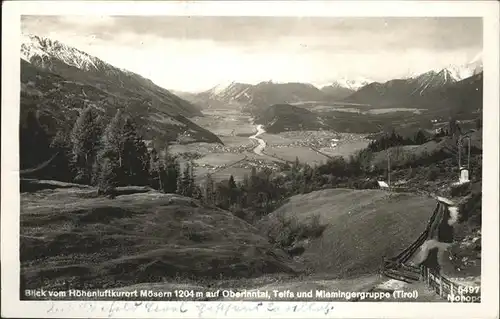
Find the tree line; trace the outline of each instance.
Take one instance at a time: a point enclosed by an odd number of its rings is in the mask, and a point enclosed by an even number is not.
[[[119,110],[106,125],[106,119],[98,114],[94,108],[88,107],[81,111],[71,130],[60,129],[52,136],[47,133],[47,129],[40,123],[36,112],[28,112],[26,119],[20,127],[20,153],[21,167],[33,166],[57,152],[57,156],[49,168],[43,172],[38,177],[89,185],[97,186],[100,193],[107,194],[112,193],[113,189],[120,186],[150,186],[155,189],[168,193],[177,193],[188,196],[195,196],[200,192],[194,182],[193,163],[187,163],[182,171],[177,158],[168,153],[168,145],[159,151],[153,147],[149,150],[144,140],[139,133],[132,118],[124,114],[123,110]]]

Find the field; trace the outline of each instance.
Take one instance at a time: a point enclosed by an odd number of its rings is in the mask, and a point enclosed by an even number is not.
[[[328,112],[332,111],[354,113],[369,115],[373,115],[399,112],[417,114],[421,114],[425,109],[407,108],[392,108],[370,109],[366,109],[349,105],[338,107],[340,106],[322,105],[317,105],[309,110],[320,113],[323,112]]]
[[[196,117],[192,119],[193,122],[219,136],[226,136],[241,135],[248,136],[252,134],[255,130],[250,116],[243,114],[237,109],[232,110],[228,109],[209,109],[203,111],[204,115],[203,117]]]
[[[433,199],[416,195],[401,193],[390,193],[379,190],[329,189],[291,197],[288,201],[260,223],[260,227],[272,230],[277,221],[277,216],[283,214],[284,218],[295,218],[300,222],[305,222],[314,215],[318,215],[320,224],[327,226],[321,237],[304,244],[305,252],[298,258],[304,266],[319,272],[326,272],[341,279],[347,276],[357,276],[377,273],[383,256],[392,257],[415,240],[424,228],[435,207],[436,203]]]
[[[341,156],[347,158],[357,152],[367,147],[370,141],[365,139],[361,140],[353,141],[346,143],[340,143],[333,148],[331,147],[320,148],[319,150],[324,153],[330,156]]]
[[[244,154],[222,153],[211,153],[195,161],[196,164],[202,167],[207,166],[212,166],[216,168],[222,166],[230,164],[241,160],[245,158]]]
[[[308,147],[302,147],[298,146],[292,147],[279,147],[275,146],[275,147],[266,148],[265,153],[291,162],[295,161],[297,157],[301,163],[307,163],[311,165],[318,165],[327,161],[329,158],[313,150]]]

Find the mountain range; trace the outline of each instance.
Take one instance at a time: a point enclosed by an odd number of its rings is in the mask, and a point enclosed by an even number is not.
[[[285,131],[306,130],[334,130],[339,132],[366,133],[378,132],[382,126],[412,131],[421,128],[432,128],[431,119],[447,119],[451,116],[459,120],[470,121],[481,117],[483,100],[483,73],[481,72],[458,82],[450,79],[447,73],[442,74],[431,73],[414,80],[422,90],[422,94],[404,80],[397,80],[389,81],[387,95],[377,95],[382,91],[378,91],[371,97],[379,97],[389,99],[402,106],[396,111],[376,113],[366,112],[373,108],[369,105],[358,105],[360,112],[342,111],[340,105],[332,106],[331,110],[316,112],[297,105],[283,104],[272,105],[254,114],[256,124],[263,124],[268,133],[277,133]],[[365,93],[374,85],[370,84],[358,92]],[[418,113],[403,111],[405,105],[409,110],[420,109]],[[398,90],[391,90],[394,86]],[[412,91],[418,94],[411,95]],[[386,89],[383,86],[380,90]]]
[[[264,108],[277,104],[292,104],[298,102],[314,101],[319,102],[344,102],[371,105],[375,107],[411,107],[419,98],[436,89],[446,87],[482,72],[482,59],[479,57],[467,64],[458,66],[452,65],[440,70],[431,70],[427,72],[381,83],[363,77],[351,79],[341,78],[319,88],[307,83],[277,83],[270,81],[262,82],[255,85],[231,81],[217,85],[211,89],[197,94],[191,94],[187,93],[182,96],[203,108],[218,107],[231,105],[252,113],[257,113]]]
[[[62,126],[70,128],[80,109],[91,105],[109,118],[121,107],[136,120],[144,138],[162,143],[174,140],[184,143],[200,141],[222,143],[217,136],[187,119],[193,116],[203,116],[201,109],[225,107],[238,108],[252,114],[258,123],[281,130],[300,129],[323,129],[328,121],[324,113],[320,118],[313,112],[303,112],[299,105],[314,104],[335,105],[334,108],[342,107],[342,103],[358,104],[368,108],[418,108],[437,113],[448,112],[469,113],[479,111],[482,106],[482,58],[462,66],[450,66],[441,70],[431,70],[425,73],[380,83],[361,78],[349,80],[344,78],[334,81],[321,89],[309,83],[280,83],[265,81],[254,85],[236,82],[221,83],[209,90],[199,93],[173,92],[158,86],[150,80],[132,72],[118,68],[84,52],[54,40],[36,36],[24,36],[21,47],[21,119],[30,110],[36,111],[40,121],[53,132]],[[337,120],[346,114],[336,114]]]
[[[377,131],[381,126],[402,127],[408,128],[429,126],[432,119],[446,119],[451,116],[461,120],[472,120],[481,117],[483,101],[483,73],[481,67],[476,67],[468,73],[463,72],[462,76],[473,75],[461,80],[447,68],[438,72],[431,71],[406,79],[399,79],[388,81],[384,83],[371,83],[354,92],[344,100],[351,103],[348,107],[360,107],[359,113],[339,110],[343,107],[341,103],[332,103],[331,110],[325,109],[319,113],[304,109],[298,104],[292,105],[286,104],[272,105],[255,113],[256,123],[264,125],[266,131],[275,133],[290,130],[312,130],[331,129],[343,132],[353,132],[364,133]],[[378,109],[388,107],[398,108],[398,112],[365,113],[371,109]],[[402,112],[406,109],[419,109],[420,113]],[[309,103],[313,106],[318,104]]]
[[[438,72],[430,71],[411,78],[403,79],[396,79],[381,83],[375,82],[367,85],[345,98],[345,102],[370,105],[377,108],[384,107],[413,107],[419,104],[424,96],[431,95],[437,90],[452,86],[466,79],[482,73],[482,71],[471,72],[471,76],[464,79],[458,77],[456,73],[448,69],[444,69]]]
[[[239,106],[243,111],[254,113],[273,105],[278,104],[308,101],[318,101],[325,100],[327,95],[312,84],[291,82],[289,83],[278,83],[271,81],[265,81],[254,85],[235,82],[230,82],[218,85],[211,89],[196,95],[200,105],[204,102],[210,106],[217,105],[217,102]]]
[[[162,143],[177,139],[181,142],[205,141],[210,142],[221,142],[217,136],[193,123],[187,117],[202,116],[200,109],[190,102],[155,84],[150,80],[132,72],[118,68],[86,53],[57,41],[32,35],[25,35],[22,39],[20,51],[21,55],[21,113],[25,115],[28,110],[35,110],[39,117],[51,131],[63,126],[71,126],[78,114],[78,110],[86,106],[92,106],[107,116],[112,116],[118,108],[123,108],[125,112],[133,116],[146,139],[157,140]]]

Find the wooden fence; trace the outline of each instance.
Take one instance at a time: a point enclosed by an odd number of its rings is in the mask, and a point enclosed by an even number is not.
[[[381,271],[384,276],[397,280],[409,283],[412,283],[418,281],[423,281],[427,286],[438,294],[442,298],[450,302],[480,302],[480,287],[455,283],[443,276],[437,271],[422,265],[420,267],[416,266],[403,264],[389,259],[384,259]]]
[[[438,197],[434,196],[438,201],[438,203],[429,219],[425,228],[414,242],[396,256],[388,259],[382,257],[381,273],[387,277],[398,280],[410,283],[421,280],[425,282],[427,286],[436,292],[441,297],[451,302],[480,302],[480,286],[470,286],[454,283],[440,274],[436,271],[423,265],[417,266],[406,264],[412,257],[425,241],[429,239],[436,227],[436,222],[443,218],[443,210],[448,209],[449,204]]]
[[[388,259],[384,259],[383,261],[382,274],[390,278],[410,283],[416,281],[420,280],[421,271],[419,267],[408,265],[395,261]]]
[[[422,231],[417,239],[409,246],[396,256],[390,259],[396,264],[403,264],[407,262],[415,253],[420,247],[428,238],[429,233],[431,232],[431,228],[439,214],[440,209],[442,209],[442,204],[438,203],[433,212],[427,223],[426,228]],[[387,265],[384,259],[384,269]]]
[[[481,294],[479,286],[469,286],[456,283],[453,282],[441,275],[436,271],[425,266],[421,266],[421,278],[426,284],[430,288],[436,292],[441,297],[451,302],[472,302],[479,303]]]

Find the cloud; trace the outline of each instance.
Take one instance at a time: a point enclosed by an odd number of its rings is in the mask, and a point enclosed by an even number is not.
[[[328,82],[339,76],[353,77],[362,76],[381,81],[438,68],[451,64],[461,64],[472,60],[476,54],[482,50],[482,22],[480,18],[334,18],[308,17],[304,18],[286,17],[231,17],[119,16],[105,17],[96,16],[24,16],[22,20],[22,31],[56,39],[85,51],[119,67],[125,68],[149,78],[167,88],[181,90],[198,90],[207,89],[222,81],[232,80],[251,83],[270,79],[278,81]]]

